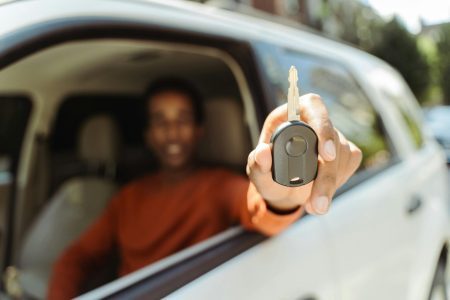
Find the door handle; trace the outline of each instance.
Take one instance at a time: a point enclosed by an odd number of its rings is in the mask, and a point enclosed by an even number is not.
[[[298,300],[317,300],[317,298],[313,296],[309,295],[307,296],[302,296],[304,297],[295,298]]]
[[[421,196],[417,195],[414,195],[411,199],[408,206],[407,211],[408,214],[412,214],[418,211],[422,206],[422,201],[423,203]]]

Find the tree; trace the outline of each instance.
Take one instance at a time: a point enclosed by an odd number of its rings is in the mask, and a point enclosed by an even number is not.
[[[381,31],[380,39],[371,50],[372,53],[390,64],[398,70],[403,76],[413,92],[420,102],[424,101],[423,97],[430,82],[430,78],[429,73],[430,69],[424,56],[420,51],[417,42],[416,37],[409,33],[401,23],[395,17],[394,19],[382,26]]]
[[[444,104],[450,105],[450,23],[442,25],[440,32],[438,42],[437,42],[439,74],[440,80],[440,84],[443,96]]]

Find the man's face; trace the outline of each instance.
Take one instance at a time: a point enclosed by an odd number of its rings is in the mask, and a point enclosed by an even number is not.
[[[187,95],[177,91],[162,91],[149,99],[147,108],[150,120],[145,136],[146,142],[155,152],[161,164],[164,169],[176,171],[185,167],[192,163],[195,150],[197,144],[202,135],[202,127],[195,123],[195,114],[190,100]]]

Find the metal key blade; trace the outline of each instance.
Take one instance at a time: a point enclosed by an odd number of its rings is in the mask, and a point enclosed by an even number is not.
[[[296,68],[293,66],[291,66],[289,72],[288,81],[289,79],[288,100],[288,121],[297,121],[299,120],[298,111],[299,91],[297,86],[298,76]]]

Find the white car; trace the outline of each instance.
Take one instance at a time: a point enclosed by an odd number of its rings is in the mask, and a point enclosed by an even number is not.
[[[168,1],[117,0],[39,1],[30,0],[0,4],[0,264],[3,275],[2,293],[5,298],[45,298],[51,266],[63,249],[97,217],[112,194],[125,182],[154,167],[154,159],[145,153],[141,134],[143,126],[139,108],[139,96],[150,81],[160,76],[174,74],[192,80],[204,94],[207,114],[207,133],[199,155],[205,162],[222,165],[243,173],[248,152],[256,144],[263,120],[269,111],[286,100],[288,68],[293,64],[299,71],[301,93],[316,92],[326,101],[334,125],[363,150],[364,157],[361,167],[348,183],[338,191],[328,214],[319,217],[306,215],[281,234],[271,238],[245,231],[238,226],[126,276],[106,283],[111,271],[101,270],[106,276],[96,276],[79,299],[149,299],[165,297],[169,299],[355,299],[448,299],[447,286],[449,231],[449,206],[447,172],[444,153],[434,139],[424,134],[418,104],[399,74],[382,61],[347,45],[327,39],[301,27],[296,28],[195,3]]]

